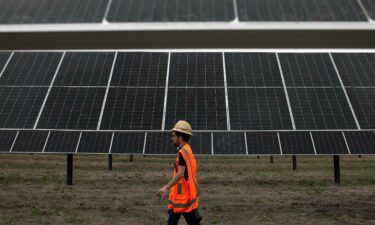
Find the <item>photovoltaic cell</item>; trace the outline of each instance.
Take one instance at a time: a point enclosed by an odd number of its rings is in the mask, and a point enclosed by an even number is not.
[[[3,68],[8,60],[11,54],[11,52],[0,52],[0,74],[1,72],[3,69]],[[0,75],[1,77],[1,73]]]
[[[375,154],[375,134],[373,131],[369,131],[359,132],[354,131],[352,132],[344,132],[348,146],[350,150],[351,154]]]
[[[361,128],[364,129],[371,129],[375,128],[375,88],[346,88],[347,93],[353,107],[353,109],[356,115]]]
[[[190,87],[195,87],[220,86],[224,87],[223,61],[222,57],[222,53],[172,53],[170,61],[169,86]]]
[[[147,86],[151,87],[160,86],[165,86],[166,82],[167,69],[168,65],[168,53],[137,52],[119,52],[116,59],[116,62],[111,82],[111,86]]]
[[[11,130],[0,130],[0,152],[9,152],[11,148],[17,133],[17,131]]]
[[[107,98],[101,125],[101,129],[139,130],[161,130],[162,126],[163,112],[164,102],[165,88],[110,88]]]
[[[50,92],[38,124],[38,128],[61,129],[96,129],[97,127],[106,88],[77,88],[57,87],[53,87]]]
[[[47,131],[32,131],[28,130],[30,131],[19,131],[19,133],[12,149],[12,152],[42,152],[49,132]]]
[[[0,87],[0,97],[1,101],[0,108],[0,127],[5,128],[33,128],[48,88],[36,87]]]
[[[138,154],[142,154],[143,152],[144,143],[145,133],[139,132],[121,132],[117,133],[114,133],[113,143],[112,144],[111,153],[119,153]]]
[[[274,53],[225,53],[225,62],[226,68],[227,86],[244,86],[248,87],[265,86],[283,86],[276,56]]]
[[[288,88],[288,93],[294,119],[297,129],[357,129],[357,127],[352,113],[342,88]]]
[[[219,132],[217,133],[213,133],[213,140],[214,154],[246,154],[246,145],[244,135],[244,133],[238,132],[231,132],[229,133]]]
[[[355,0],[333,0],[329,1],[323,0],[281,0],[277,1],[271,0],[237,0],[239,17],[240,21],[365,21],[367,20],[357,1]]]
[[[145,154],[169,154],[176,155],[177,151],[177,149],[173,144],[173,143],[171,139],[171,132],[148,132],[147,135],[145,150]]]
[[[229,110],[231,130],[247,130],[251,129],[255,130],[267,130],[288,129],[292,129],[292,124],[284,90],[283,88],[228,88],[228,94]]]
[[[315,154],[313,143],[311,139],[310,134],[309,132],[279,132],[280,140],[281,145],[283,154],[297,155],[308,154]]]
[[[312,87],[323,86],[340,86],[340,83],[332,62],[328,54],[326,53],[286,53],[282,54],[279,54],[279,57],[286,85],[291,87],[298,86],[308,86]]]
[[[52,80],[62,56],[62,52],[15,52],[12,57],[3,74],[0,79],[0,85],[44,85],[49,86]]]
[[[112,139],[112,133],[108,132],[82,132],[82,135],[79,144],[77,153],[109,153],[111,141]]]
[[[226,130],[227,128],[225,97],[225,92],[224,88],[168,88],[167,107],[165,125],[166,129],[172,128],[178,120],[188,120],[194,130]]]
[[[345,143],[345,141],[341,132],[312,132],[313,139],[316,149],[317,154],[330,154],[334,155],[339,154],[347,154],[349,153]]]
[[[368,14],[371,18],[373,20],[375,20],[375,2],[372,0],[361,0],[364,5],[366,10]]]
[[[205,132],[199,132],[201,133],[194,132],[194,133],[189,142],[189,143],[194,154],[212,154],[211,143],[211,133]]]
[[[65,55],[54,83],[55,86],[107,86],[108,81],[113,63],[114,53],[108,52],[69,52],[65,54]]]
[[[338,53],[332,55],[342,80],[345,86],[375,86],[375,53]]]
[[[42,0],[14,0],[10,1],[6,0],[0,0],[0,21],[1,24],[31,24],[44,23],[81,23],[102,22],[108,1],[106,0],[50,0],[46,1]]]
[[[113,0],[109,14],[107,19],[111,22],[176,22],[213,21],[230,21],[234,19],[234,12],[232,0]]]
[[[271,154],[277,155],[281,154],[280,149],[278,138],[276,132],[249,132],[251,133],[246,133],[248,149],[248,154],[258,155],[267,154]]]
[[[80,132],[68,131],[70,132],[62,131],[51,131],[49,136],[48,139],[44,152],[59,153],[74,153],[76,150],[77,145],[79,140]]]

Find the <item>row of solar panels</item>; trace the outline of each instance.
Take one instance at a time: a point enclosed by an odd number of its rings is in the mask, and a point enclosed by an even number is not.
[[[301,52],[276,53],[271,50],[267,52],[246,52],[246,50],[239,52],[222,52],[218,51],[208,52],[178,52],[171,50],[171,52],[151,52],[144,51],[132,52],[132,50],[108,51],[89,50],[83,51],[73,50],[61,51],[35,51],[0,51],[0,86],[49,86],[52,81],[54,86],[107,86],[110,78],[109,86],[164,87],[168,76],[168,86],[175,87],[223,87],[226,83],[227,87],[275,87],[283,86],[282,74],[287,87],[312,87],[341,86],[337,73],[340,74],[344,86],[351,87],[375,87],[375,53],[372,49],[367,52],[331,53],[327,52],[310,53],[306,52]],[[58,73],[54,81],[55,73]],[[226,73],[226,80],[223,78]],[[334,71],[336,66],[338,71]]]
[[[287,132],[217,132],[213,133],[207,132],[195,133],[190,142],[193,150],[195,154],[204,155],[236,154],[243,155],[323,155],[371,154],[375,154],[375,135],[374,131],[361,131],[329,132],[331,131],[319,132],[315,131],[309,132]],[[0,152],[7,153],[81,153],[108,154],[176,154],[176,148],[172,145],[170,132],[103,132],[73,131],[9,130],[0,130]]]
[[[169,129],[180,119],[188,120],[195,130],[278,130],[347,129],[375,129],[375,53],[297,53],[199,52],[179,53],[153,52],[68,52],[6,52],[0,53],[0,97],[2,104],[0,108],[0,128],[78,129],[83,130],[160,130]]]
[[[97,23],[108,22],[112,23],[127,22],[218,22],[238,20],[241,21],[368,21],[375,18],[375,2],[371,0],[263,0],[47,0],[0,0],[0,24],[34,24],[57,23]]]
[[[283,87],[283,76],[286,87],[312,87],[341,86],[340,79],[336,73],[340,74],[344,86],[351,87],[375,87],[375,54],[374,50],[367,52],[334,53],[324,52],[314,53],[302,52],[276,53],[271,50],[267,52],[248,52],[244,51],[238,52],[193,52],[178,52],[171,50],[171,54],[167,51],[161,52],[132,52],[132,50],[108,51],[89,50],[83,51],[73,50],[61,51],[34,51],[0,51],[0,86],[49,86],[52,81],[54,86],[107,86],[110,78],[109,86],[164,87],[168,76],[168,86],[175,87],[223,87],[226,83],[228,87]],[[55,73],[58,73],[54,81]],[[338,71],[334,71],[336,66]]]

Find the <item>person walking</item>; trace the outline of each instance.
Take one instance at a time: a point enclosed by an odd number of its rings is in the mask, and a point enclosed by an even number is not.
[[[168,225],[177,225],[182,214],[188,225],[201,225],[202,216],[200,214],[198,210],[199,198],[200,193],[196,176],[196,161],[192,150],[189,144],[189,140],[193,133],[190,125],[187,121],[181,120],[176,123],[176,124],[172,130],[172,140],[177,149],[176,159],[174,164],[173,175],[172,179],[167,184],[157,191],[157,194],[160,198],[164,198],[169,189],[168,212]]]

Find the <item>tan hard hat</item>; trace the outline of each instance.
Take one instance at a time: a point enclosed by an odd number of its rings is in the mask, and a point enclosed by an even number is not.
[[[173,131],[175,131],[191,135],[193,135],[191,126],[187,121],[181,120],[177,122],[172,130]]]

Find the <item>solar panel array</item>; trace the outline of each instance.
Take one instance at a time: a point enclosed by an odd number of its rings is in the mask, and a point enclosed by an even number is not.
[[[235,21],[246,22],[269,21],[305,21],[309,22],[314,21],[367,22],[374,18],[375,5],[372,0],[333,0],[329,1],[323,0],[283,0],[279,1],[269,0],[92,0],[86,1],[78,0],[52,0],[48,1],[38,0],[0,0],[0,24],[27,24],[80,23],[84,24],[93,23],[167,22],[228,22]]]
[[[300,131],[289,131],[286,132],[196,132],[192,138],[190,144],[195,154],[200,155],[326,155],[375,154],[375,133],[372,131],[314,131],[310,132]],[[176,147],[172,145],[170,132],[121,132],[57,131],[25,130],[1,130],[0,135],[1,139],[0,150],[1,153],[80,153],[107,154],[152,155],[174,155],[176,152]]]
[[[152,51],[70,51],[10,51],[0,52],[0,98],[3,103],[0,108],[0,152],[21,152],[131,154],[172,154],[176,151],[171,143],[169,131],[177,121],[182,119],[190,122],[195,132],[191,143],[197,154],[236,154],[240,155],[257,154],[374,154],[375,106],[375,53],[369,52],[334,53],[326,52],[278,52],[214,51],[210,52]]]

